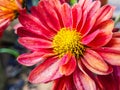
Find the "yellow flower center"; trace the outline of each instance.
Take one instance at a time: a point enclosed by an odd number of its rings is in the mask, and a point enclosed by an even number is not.
[[[71,54],[75,55],[76,58],[79,58],[82,54],[83,56],[83,52],[85,49],[86,48],[82,45],[81,41],[81,37],[79,32],[75,32],[77,31],[74,29],[70,30],[72,29],[67,28],[64,28],[60,29],[60,31],[54,36],[53,41],[53,47],[54,53],[58,54],[59,56],[60,57],[61,57],[67,53],[68,52],[73,53]]]

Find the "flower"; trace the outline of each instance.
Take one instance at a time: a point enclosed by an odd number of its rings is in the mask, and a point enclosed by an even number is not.
[[[81,0],[77,3],[71,7],[66,3],[61,4],[58,0],[41,0],[37,6],[31,8],[31,13],[20,12],[19,20],[22,26],[17,29],[17,33],[20,37],[18,40],[19,43],[24,46],[32,52],[26,53],[21,55],[17,58],[18,62],[24,65],[28,66],[37,65],[31,72],[28,79],[32,83],[40,83],[44,82],[55,81],[54,83],[53,90],[95,90],[98,88],[95,80],[96,80],[94,76],[99,75],[107,75],[113,72],[113,65],[120,66],[120,47],[119,37],[120,33],[112,31],[114,27],[114,23],[111,18],[113,13],[114,7],[107,5],[100,7],[100,1],[97,0],[93,2],[90,0]]]
[[[2,35],[2,33],[7,27],[14,18],[15,20],[15,16],[16,17],[18,12],[22,7],[21,8],[23,0],[0,0],[0,35]]]

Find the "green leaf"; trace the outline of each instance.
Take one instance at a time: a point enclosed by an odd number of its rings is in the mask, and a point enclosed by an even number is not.
[[[2,48],[0,49],[0,53],[7,53],[13,55],[14,57],[18,57],[19,53],[19,52],[14,49]]]
[[[76,2],[77,4],[77,0],[70,0],[70,2],[71,6],[75,4]]]

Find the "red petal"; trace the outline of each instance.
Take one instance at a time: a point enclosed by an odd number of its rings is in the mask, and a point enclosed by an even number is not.
[[[97,29],[95,30],[100,29],[100,31],[105,31],[103,32],[107,31],[105,32],[108,33],[108,34],[112,32],[114,27],[114,21],[112,19],[108,19],[110,20],[107,20],[101,23],[94,29]],[[106,30],[104,30],[105,28]]]
[[[76,70],[73,74],[73,78],[75,79],[73,79],[76,86],[77,90],[96,90],[96,86],[94,81],[86,74],[88,73],[83,72],[78,69],[76,69]]]
[[[36,11],[40,13],[38,17],[40,20],[42,24],[45,24],[43,25],[49,29],[51,28],[51,29],[56,31],[60,29],[60,25],[58,17],[56,12],[52,4],[50,4],[54,2],[54,4],[58,4],[59,3],[54,1],[48,0],[49,1],[42,0],[38,5],[38,10]]]
[[[95,15],[94,15],[99,8],[100,6],[100,1],[93,1],[95,2],[91,3],[89,7],[87,7],[86,11],[88,11],[87,14],[88,12],[85,23],[84,24],[83,28],[81,28],[80,32],[83,37],[87,35],[93,27],[96,21],[97,16]],[[94,16],[94,17],[93,18],[93,16]]]
[[[106,45],[106,47],[113,48],[117,50],[120,49],[120,38],[112,38],[110,42]]]
[[[61,10],[62,5],[59,0],[47,0],[51,2],[49,2],[54,10],[55,10],[59,20],[59,22],[61,26],[62,29],[64,27],[62,19]],[[42,0],[44,1],[46,0]]]
[[[42,36],[43,35],[46,37],[50,38],[54,35],[55,35],[56,32],[52,31],[54,30],[48,29],[45,27],[44,26],[40,21],[39,19],[32,15],[24,13],[21,13],[19,16],[19,20],[23,26],[31,31],[35,32]]]
[[[32,37],[35,38],[33,37],[38,38],[42,38],[46,39],[42,33],[42,35],[40,34],[25,28],[26,27],[21,27],[17,28],[18,29],[14,32],[16,33],[21,37]],[[47,37],[47,39],[48,39],[48,38]]]
[[[106,47],[97,49],[97,52],[102,56],[104,60],[108,62],[109,64],[114,65],[119,65],[120,67],[120,50],[118,50],[110,48],[104,48]]]
[[[89,5],[91,6],[87,7],[88,13],[88,17],[93,17],[93,16],[99,9],[101,5],[100,1],[96,1],[98,0],[94,1]]]
[[[85,9],[89,6],[88,5],[92,4],[92,0],[84,0],[83,9],[83,10],[87,10]]]
[[[83,11],[82,12],[82,17],[77,27],[77,31],[80,32],[81,32],[82,29],[85,24],[87,18],[87,14],[88,14],[87,10]],[[83,34],[82,33],[82,35],[83,35]]]
[[[52,90],[66,90],[66,88],[65,79],[60,78],[54,81]]]
[[[92,50],[86,49],[86,52],[85,52],[83,57],[85,58],[81,58],[82,61],[85,66],[91,71],[97,74],[104,75],[108,74],[112,72],[112,68],[107,65],[104,61],[103,59],[99,54]]]
[[[86,0],[79,0],[79,2],[78,2],[81,7],[82,7],[85,1]]]
[[[99,80],[102,87],[100,90],[119,90],[119,87],[117,82],[116,81],[115,76],[114,78],[112,74],[109,75],[103,75],[105,76],[99,75],[97,76],[98,80]]]
[[[82,16],[82,12],[81,8],[79,4],[75,4],[72,9],[72,14],[73,18],[72,16],[73,20],[73,28],[76,28],[77,27],[79,22],[80,22]]]
[[[119,66],[115,66],[117,67],[114,67],[114,71],[113,74],[116,84],[115,86],[117,86],[115,87],[119,86],[119,89],[115,89],[118,90],[120,89],[120,67]]]
[[[95,25],[96,26],[102,22],[108,20],[112,17],[114,8],[113,7],[109,5],[106,5],[102,7],[96,12],[97,17],[98,17],[96,22]]]
[[[96,19],[95,17],[90,17],[89,19],[89,15],[87,14],[89,14],[88,10],[90,10],[92,4],[91,0],[80,0],[78,4],[82,7],[82,16],[81,20],[78,25],[77,30],[83,35],[87,34],[89,32],[93,25]],[[86,6],[90,5],[90,7],[89,8]],[[82,6],[82,4],[83,4],[83,5]]]
[[[51,53],[42,52],[38,51],[36,51],[32,53],[27,53],[20,55],[17,59],[19,63],[27,66],[31,66],[37,64],[37,63],[41,63],[48,58],[55,56],[55,54]]]
[[[88,46],[90,46],[95,48],[100,47],[105,45],[111,40],[112,36],[112,32],[114,25],[114,24],[112,20],[108,20],[100,24],[99,28],[96,29],[100,31],[100,32],[93,41],[88,44]]]
[[[113,37],[120,38],[120,32],[114,32],[113,35]]]
[[[51,90],[77,90],[75,86],[73,81],[73,77],[71,76],[66,76],[68,77],[64,76],[62,78],[55,80],[53,87],[53,89]]]
[[[72,28],[73,21],[71,20],[73,20],[72,17],[72,10],[70,6],[66,3],[64,3],[61,8],[61,13],[62,19],[64,26],[65,27]]]
[[[61,77],[62,76],[59,72],[60,61],[62,61],[57,59],[59,58],[53,57],[51,58],[50,58],[38,66],[34,69],[32,71],[29,76],[29,80],[31,83],[35,83],[48,82]]]
[[[28,53],[20,55],[17,59],[19,63],[20,63],[27,66],[31,66],[37,64],[38,62],[42,62],[44,59],[43,57],[42,59],[43,53],[39,52],[34,52],[32,53]]]
[[[81,6],[82,12],[82,17],[80,22],[79,23],[78,28],[77,26],[78,31],[79,31],[83,30],[84,32],[83,27],[85,24],[86,21],[87,23],[86,19],[87,21],[88,14],[88,10],[89,10],[87,6],[90,5],[91,7],[92,1],[93,0],[79,0],[78,4],[79,6],[80,8]],[[83,35],[83,34],[82,33],[82,35]]]
[[[87,35],[90,31],[95,23],[96,19],[96,16],[88,18],[87,18],[85,23],[84,24],[83,28],[81,28],[80,32],[83,37]]]
[[[27,37],[22,37],[18,39],[19,43],[26,47],[27,48],[31,49],[32,50],[37,50],[45,48],[47,49],[48,48],[52,48],[51,42],[47,40],[39,38]]]
[[[91,4],[92,0],[79,0],[79,2],[78,2],[83,9],[83,10],[86,9],[87,6]]]
[[[62,74],[67,76],[73,73],[76,67],[76,58],[72,55],[68,53],[68,54],[65,55],[62,59],[62,64],[60,68],[60,71]]]
[[[11,21],[8,19],[0,19],[0,38],[2,35],[3,31],[7,28]]]
[[[89,34],[86,36],[82,38],[82,42],[85,46],[86,45],[95,39],[96,37],[100,32],[101,31],[97,30],[96,31],[90,34]]]
[[[11,19],[0,19],[0,31],[3,30],[5,30],[7,28],[11,21],[9,20]]]

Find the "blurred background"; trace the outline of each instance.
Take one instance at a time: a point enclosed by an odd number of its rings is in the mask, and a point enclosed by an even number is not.
[[[35,66],[31,67],[28,67],[20,65],[16,60],[16,57],[20,54],[27,52],[27,50],[25,48],[18,44],[17,40],[18,36],[14,33],[13,27],[17,22],[18,24],[18,20],[16,20],[18,19],[14,20],[4,33],[2,38],[0,38],[0,90],[50,90],[51,87],[51,83],[43,84],[34,84],[34,85],[28,82],[27,77],[29,73],[34,67]],[[113,17],[113,19],[117,22],[115,27],[120,28],[120,1],[118,0],[101,0],[102,4],[102,5],[107,4],[108,4],[112,5],[116,7]],[[39,0],[26,0],[27,3],[26,6],[28,9],[29,10],[31,6],[36,5]],[[6,52],[7,50],[7,54]]]

